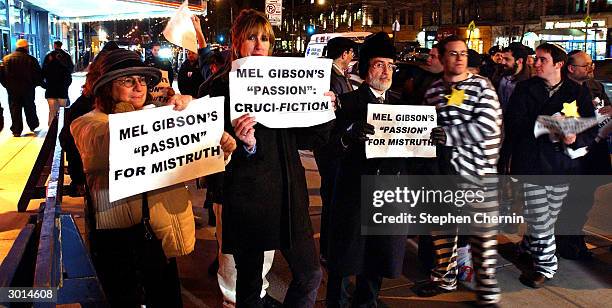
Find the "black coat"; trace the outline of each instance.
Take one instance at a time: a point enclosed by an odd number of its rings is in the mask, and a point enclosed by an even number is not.
[[[589,152],[584,157],[580,158],[584,165],[585,171],[586,174],[601,175],[608,175],[612,174],[612,168],[608,146],[607,139],[603,139],[598,142],[594,142],[589,148]],[[584,84],[590,92],[592,99],[598,98],[602,101],[604,106],[609,106],[611,103],[602,83],[592,79],[590,79]]]
[[[340,161],[336,176],[336,184],[330,214],[328,257],[328,265],[330,270],[342,276],[371,272],[377,273],[385,277],[396,277],[401,274],[405,249],[405,236],[361,236],[361,175],[387,175],[406,174],[406,159],[400,158],[366,159],[364,144],[351,144],[345,149],[342,145],[340,139],[343,132],[353,123],[357,121],[367,121],[367,104],[378,102],[367,84],[363,83],[358,89],[341,96],[342,108],[337,114],[336,125],[331,142],[335,143]],[[386,94],[385,104],[399,104],[397,97],[389,90]]]
[[[72,182],[76,184],[85,184],[85,176],[83,168],[83,164],[78,150],[75,143],[74,138],[70,130],[70,126],[73,121],[91,111],[94,109],[94,102],[92,97],[81,95],[70,107],[65,109],[64,124],[59,136],[59,140],[62,147],[66,154],[66,159],[68,162],[68,169]]]
[[[336,96],[340,96],[338,95],[349,92],[353,90],[351,85],[349,79],[346,77],[340,72],[335,69],[335,67],[332,67],[332,70],[330,78],[330,90],[335,93]]]
[[[28,54],[26,48],[17,48],[16,51],[4,57],[1,72],[0,81],[7,90],[9,96],[22,96],[27,93],[34,94],[35,87],[42,85],[42,78],[41,69],[37,59]]]
[[[68,89],[72,81],[71,75],[74,69],[74,65],[68,53],[60,49],[61,50],[54,50],[48,53],[43,62],[42,73],[46,86],[45,98],[59,98],[68,99]]]
[[[192,64],[189,60],[185,60],[181,66],[178,73],[178,84],[179,90],[182,94],[186,95],[190,95],[193,97],[197,97],[199,88],[201,84],[204,80],[201,74],[201,70],[199,65],[197,62]]]
[[[235,135],[230,121],[229,86],[228,70],[219,77],[212,81],[210,97],[221,96],[225,97],[225,129],[237,140],[237,148],[224,172],[222,201],[223,205],[223,252],[233,254],[240,250],[250,250],[263,251],[290,248],[292,241],[312,237],[313,233],[308,209],[309,201],[304,169],[297,149],[309,149],[326,143],[329,137],[330,123],[307,128],[279,129],[272,129],[259,124],[255,125],[256,153],[248,157],[244,145]]]
[[[149,56],[145,61],[145,65],[152,67],[154,67],[168,72],[168,77],[171,87],[174,79],[174,70],[171,61],[163,59],[159,57]]]
[[[558,91],[549,98],[544,80],[538,77],[534,77],[518,83],[510,99],[510,103],[505,116],[505,135],[504,146],[508,146],[511,154],[511,174],[520,175],[551,175],[578,174],[584,171],[580,159],[572,159],[564,153],[565,145],[561,142],[553,143],[549,140],[549,136],[545,135],[535,138],[534,133],[534,128],[536,120],[539,115],[552,115],[559,112],[563,109],[563,103],[569,103],[576,100],[580,117],[594,117],[594,109],[588,89],[568,79],[564,80]],[[597,132],[595,127],[577,135],[576,142],[569,147],[575,149],[589,145],[593,142]]]

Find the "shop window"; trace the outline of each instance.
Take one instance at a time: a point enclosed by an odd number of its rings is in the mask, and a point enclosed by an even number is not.
[[[0,26],[7,27],[8,27],[8,15],[7,6],[5,0],[0,0]]]
[[[408,10],[407,15],[407,25],[414,25],[414,12],[412,10]]]
[[[401,25],[405,25],[406,23],[406,10],[401,10],[399,16],[399,22]]]

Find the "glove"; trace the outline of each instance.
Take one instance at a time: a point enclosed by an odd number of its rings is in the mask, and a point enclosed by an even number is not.
[[[430,136],[430,140],[431,140],[437,145],[445,145],[446,143],[447,137],[445,132],[443,128],[441,127],[436,127],[432,129]]]
[[[355,122],[349,126],[345,133],[342,137],[342,141],[345,142],[354,143],[352,144],[362,143],[369,139],[367,135],[372,135],[375,133],[373,125],[366,123],[368,122],[364,122],[358,121],[360,122]]]

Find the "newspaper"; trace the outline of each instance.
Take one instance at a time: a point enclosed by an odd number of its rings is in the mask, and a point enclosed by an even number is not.
[[[597,118],[567,118],[541,115],[537,119],[534,128],[534,134],[536,138],[546,134],[557,136],[564,136],[574,134],[578,134],[599,124],[598,123]]]

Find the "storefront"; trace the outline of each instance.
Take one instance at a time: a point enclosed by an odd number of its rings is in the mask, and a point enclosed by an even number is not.
[[[509,46],[510,43],[515,42],[520,42],[524,45],[534,49],[539,43],[540,39],[536,32],[541,31],[541,24],[537,23],[535,24],[512,25],[494,26],[492,28],[492,38],[493,46],[499,46],[504,47]]]
[[[555,43],[565,48],[567,52],[574,50],[585,50],[595,60],[602,60],[607,57],[611,56],[608,47],[608,18],[604,17],[597,17],[593,16],[591,24],[587,25],[583,20],[545,20],[543,26],[543,30],[538,32],[541,41]]]

